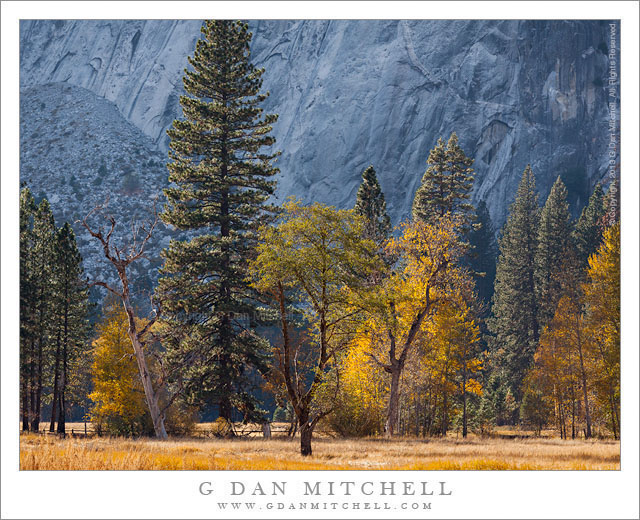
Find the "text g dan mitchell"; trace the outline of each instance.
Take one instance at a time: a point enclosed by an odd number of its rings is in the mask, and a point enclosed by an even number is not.
[[[297,496],[301,495],[308,496],[359,496],[447,496],[452,494],[445,481],[365,481],[361,482],[351,481],[304,481],[291,483]],[[231,481],[224,483],[221,488],[215,489],[211,481],[204,481],[199,484],[198,490],[201,495],[210,496],[286,496],[289,489],[289,482],[283,481],[278,482],[274,481],[268,482]]]

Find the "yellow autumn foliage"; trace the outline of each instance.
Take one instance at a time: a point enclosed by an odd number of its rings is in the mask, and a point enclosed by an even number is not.
[[[94,360],[91,368],[94,390],[89,396],[94,405],[91,411],[91,421],[107,433],[122,435],[139,435],[153,431],[138,370],[137,364],[127,332],[128,328],[128,317],[122,306],[114,302],[106,306],[104,319],[98,326],[98,338],[93,342]]]

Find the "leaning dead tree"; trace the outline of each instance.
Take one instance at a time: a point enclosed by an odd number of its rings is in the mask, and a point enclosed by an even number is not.
[[[135,261],[145,257],[145,248],[158,222],[158,218],[155,201],[153,207],[153,217],[150,221],[139,224],[132,222],[132,238],[130,243],[122,247],[116,246],[112,241],[113,232],[116,226],[116,219],[111,215],[104,214],[105,219],[109,226],[107,232],[102,226],[95,230],[89,225],[88,220],[95,213],[103,213],[108,203],[108,198],[103,205],[96,206],[83,220],[82,224],[92,236],[101,243],[105,257],[109,260],[116,269],[120,282],[120,288],[115,288],[103,281],[93,281],[90,285],[103,287],[119,298],[122,302],[128,318],[128,335],[131,341],[135,355],[147,403],[152,420],[156,437],[160,439],[168,439],[164,423],[164,413],[167,407],[160,408],[159,401],[158,384],[155,390],[152,377],[148,367],[145,355],[147,335],[160,314],[158,308],[154,308],[154,315],[139,331],[136,323],[134,310],[130,300],[130,284],[127,274],[127,268]]]

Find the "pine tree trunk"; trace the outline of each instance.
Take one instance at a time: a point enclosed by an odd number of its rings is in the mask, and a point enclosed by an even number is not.
[[[29,391],[28,374],[25,369],[22,384],[22,431],[25,432],[29,430]]]
[[[29,408],[29,419],[30,423],[29,430],[33,432],[33,428],[35,419],[36,396],[35,383],[35,364],[32,364],[31,369],[31,383],[29,393],[30,393],[29,397],[30,401]]]
[[[24,371],[23,388],[23,415],[22,420],[23,424],[22,428],[24,433],[30,430],[31,411],[32,411],[31,401],[32,397],[33,373],[32,369],[33,367],[32,362],[33,344],[32,340],[29,344],[28,351],[26,354],[26,366]]]
[[[220,399],[219,406],[219,417],[223,418],[229,422],[231,422],[232,410],[232,406],[228,397],[225,396]]]
[[[31,428],[34,431],[38,432],[39,428],[41,411],[41,405],[43,382],[42,384],[43,368],[43,352],[44,348],[42,337],[38,343],[38,358],[36,372],[36,385],[34,398],[35,398],[32,423]]]
[[[221,373],[227,374],[226,367],[230,366],[229,354],[231,350],[232,333],[230,313],[223,313],[220,331],[220,340],[223,353],[220,359],[221,363]],[[220,204],[220,235],[224,240],[230,236],[229,208],[229,195],[227,189],[222,189]],[[219,416],[231,422],[232,417],[232,408],[230,400],[231,389],[227,380],[221,383],[222,393],[219,405]],[[226,182],[229,159],[227,149],[227,117],[225,114],[222,119],[221,154],[221,174],[222,182]],[[227,278],[224,274],[220,281],[220,294],[222,305],[227,308],[230,304],[231,296]],[[221,273],[228,273],[230,261],[227,242],[223,241],[221,245],[222,258],[221,263]],[[223,102],[226,106],[226,99],[223,94]]]
[[[58,392],[60,355],[61,343],[60,333],[58,330],[57,339],[54,372],[54,380],[53,395],[51,409],[51,417],[49,431],[54,433],[55,429],[55,425],[57,418],[58,396]]]
[[[385,436],[388,438],[393,437],[398,421],[399,385],[401,372],[401,365],[397,362],[391,364],[391,382],[385,427]]]
[[[58,414],[57,433],[63,437],[66,437],[66,398],[65,393],[67,377],[67,371],[66,352],[65,351],[60,379],[60,388],[58,394]]]
[[[58,417],[58,432],[62,437],[66,436],[66,386],[68,379],[68,353],[69,331],[69,317],[68,298],[65,294],[64,324],[62,348],[62,372],[61,376],[58,400],[59,404]]]

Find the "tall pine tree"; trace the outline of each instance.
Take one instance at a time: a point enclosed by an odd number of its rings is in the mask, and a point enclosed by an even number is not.
[[[535,280],[538,311],[538,324],[541,330],[554,315],[556,306],[562,294],[563,280],[562,272],[566,269],[571,269],[573,261],[573,253],[570,249],[571,227],[571,220],[567,198],[567,189],[559,176],[554,183],[540,215],[538,235],[538,242],[535,259]]]
[[[474,219],[474,208],[469,202],[474,179],[474,173],[472,167],[473,159],[466,156],[464,152],[458,143],[458,137],[454,131],[446,144],[439,138],[437,144],[431,151],[427,160],[428,166],[414,199],[412,210],[413,219],[431,223],[436,219],[449,213],[463,216],[463,232],[468,231]]]
[[[487,305],[491,300],[493,293],[496,272],[497,246],[494,228],[486,205],[484,201],[480,201],[476,210],[477,220],[476,226],[472,229],[469,235],[469,241],[471,248],[468,254],[470,266],[473,272],[478,295]]]
[[[33,382],[31,378],[33,358],[33,342],[35,311],[37,303],[35,296],[34,285],[36,281],[31,267],[33,244],[33,222],[36,206],[34,198],[31,192],[27,187],[23,187],[20,194],[19,237],[20,275],[20,385],[22,425],[23,431],[28,431],[30,426],[30,398]]]
[[[31,384],[29,405],[31,421],[30,429],[38,432],[41,416],[41,410],[46,364],[49,356],[50,340],[53,324],[53,308],[52,304],[53,290],[51,281],[55,257],[54,241],[55,235],[55,221],[48,201],[45,197],[35,211],[33,223],[33,248],[29,257],[28,267],[31,271],[31,277],[32,283],[30,287],[34,303],[30,347],[30,372],[29,377]]]
[[[510,208],[510,212],[499,242],[500,253],[497,265],[493,299],[492,316],[488,321],[489,329],[493,335],[492,342],[493,357],[497,358],[496,363],[502,367],[502,371],[516,401],[521,403],[522,395],[522,381],[532,362],[539,336],[534,276],[538,235],[539,209],[535,186],[535,178],[530,166],[526,166],[520,182],[515,200]]]
[[[221,418],[231,419],[232,409],[240,409],[246,418],[257,414],[257,405],[249,390],[249,367],[261,367],[264,360],[262,340],[251,331],[248,318],[255,310],[251,291],[246,281],[246,262],[255,255],[256,230],[269,219],[272,209],[266,202],[274,190],[276,169],[271,163],[276,154],[261,151],[276,142],[269,134],[277,115],[264,115],[260,105],[268,95],[260,93],[264,69],[256,69],[250,62],[249,44],[252,36],[246,23],[215,20],[204,23],[193,57],[188,58],[193,70],[185,70],[183,81],[186,94],[180,98],[184,119],[175,121],[168,133],[170,140],[170,187],[164,191],[169,201],[161,218],[165,223],[192,233],[192,240],[173,241],[163,253],[165,260],[158,291],[162,304],[164,329],[167,334],[167,362],[180,373],[178,382],[192,402],[217,404]]]
[[[58,433],[64,434],[66,425],[67,393],[70,377],[70,368],[81,353],[88,339],[88,291],[82,266],[82,258],[78,249],[74,233],[70,225],[66,222],[57,232],[55,238],[55,262],[52,274],[52,284],[53,294],[52,299],[53,315],[52,338],[55,342],[53,381],[53,394],[50,429],[52,432],[56,420]]]
[[[356,202],[354,207],[355,213],[365,218],[365,238],[373,240],[376,244],[380,245],[388,239],[391,233],[391,222],[386,210],[386,201],[377,178],[376,172],[372,165],[371,165],[362,172],[362,182],[358,190],[356,197]]]
[[[573,238],[576,248],[582,272],[586,269],[589,257],[596,252],[601,243],[604,229],[604,221],[606,210],[604,193],[601,185],[597,184],[591,196],[587,205],[583,210],[576,224],[573,234]]]

